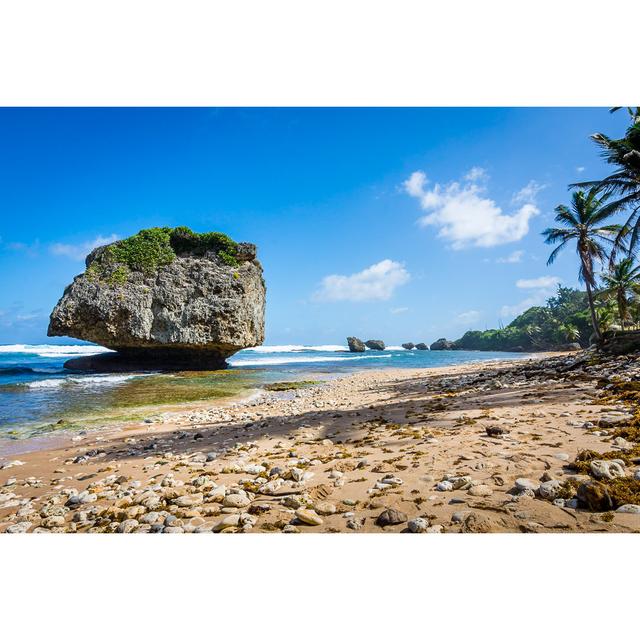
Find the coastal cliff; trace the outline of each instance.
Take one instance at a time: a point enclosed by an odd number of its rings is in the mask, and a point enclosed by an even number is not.
[[[113,350],[119,354],[72,360],[65,366],[86,369],[133,369],[148,366],[163,368],[218,368],[225,365],[225,359],[241,349],[259,345],[264,341],[264,313],[266,288],[254,245],[235,242],[221,233],[196,234],[186,227],[146,229],[131,237],[93,250],[86,259],[86,270],[69,285],[51,313],[48,336],[68,336],[96,343]]]

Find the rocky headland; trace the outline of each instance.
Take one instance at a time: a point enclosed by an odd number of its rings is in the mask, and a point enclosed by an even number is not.
[[[222,233],[197,234],[185,227],[146,229],[131,237],[93,250],[86,259],[86,270],[69,285],[51,313],[48,336],[67,336],[96,343],[113,350],[117,353],[70,360],[67,364],[69,368],[97,370],[182,369],[211,369],[224,367],[226,358],[243,348],[260,345],[264,338],[264,313],[266,288],[254,245],[234,242]]]
[[[434,342],[430,346],[430,350],[434,351],[439,350],[453,350],[457,348],[454,342],[450,341],[445,338],[440,338]]]

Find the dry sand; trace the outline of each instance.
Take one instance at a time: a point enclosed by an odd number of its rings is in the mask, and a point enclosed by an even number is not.
[[[88,531],[93,532],[260,532],[399,532],[409,530],[439,532],[519,532],[640,531],[640,515],[629,513],[601,514],[577,508],[574,500],[555,502],[515,488],[516,479],[529,479],[534,488],[544,481],[576,477],[568,465],[583,448],[609,452],[612,446],[598,426],[629,418],[628,406],[599,404],[601,369],[591,375],[584,366],[559,375],[555,369],[583,356],[565,354],[559,358],[472,364],[444,368],[365,371],[295,391],[270,392],[252,403],[198,408],[164,414],[157,422],[130,424],[125,429],[86,433],[81,440],[53,440],[54,448],[0,457],[0,484],[0,532]],[[390,507],[391,524],[381,528],[380,514]],[[624,373],[635,372],[635,360],[625,359]],[[500,427],[504,432],[488,436],[487,427]]]

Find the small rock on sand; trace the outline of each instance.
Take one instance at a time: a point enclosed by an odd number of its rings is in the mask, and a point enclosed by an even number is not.
[[[393,508],[388,508],[380,513],[376,520],[376,525],[381,527],[392,526],[406,522],[407,522],[408,516],[403,512]]]
[[[323,520],[314,510],[302,508],[298,508],[295,513],[296,517],[302,522],[309,525],[315,526],[323,524]]]

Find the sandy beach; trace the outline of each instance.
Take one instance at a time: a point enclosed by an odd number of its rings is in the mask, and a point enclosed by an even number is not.
[[[640,516],[630,507],[591,511],[575,499],[576,486],[594,481],[594,472],[572,466],[579,452],[594,451],[623,469],[625,477],[634,477],[635,443],[615,434],[615,429],[633,419],[634,409],[622,396],[611,396],[612,383],[640,378],[640,365],[634,357],[602,358],[589,351],[575,354],[546,354],[531,359],[426,369],[392,369],[360,372],[298,389],[266,392],[250,402],[169,412],[154,420],[50,441],[54,447],[0,458],[0,532],[358,532],[640,532]]]

